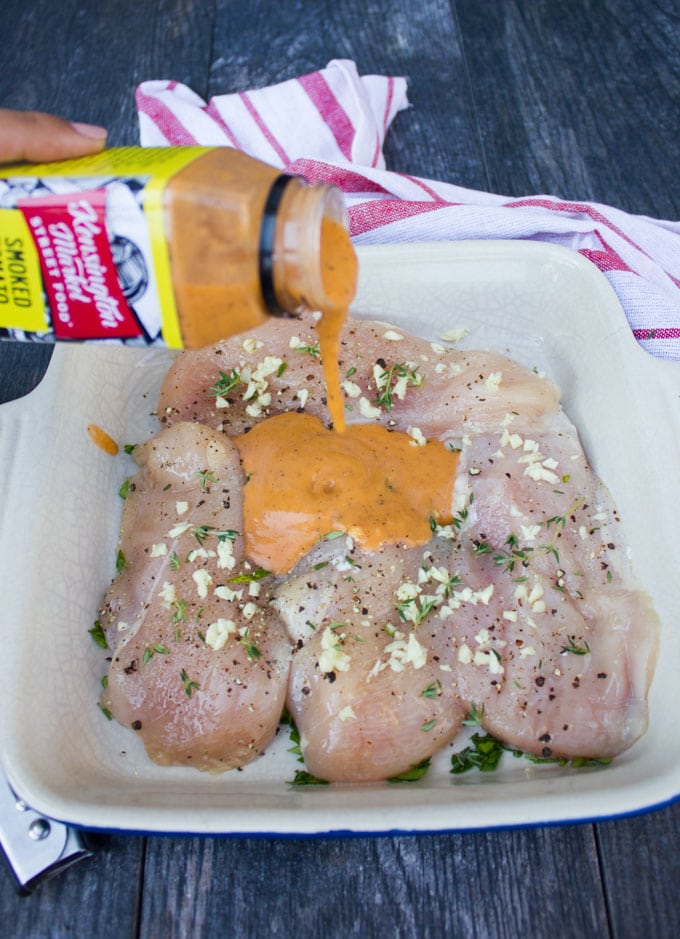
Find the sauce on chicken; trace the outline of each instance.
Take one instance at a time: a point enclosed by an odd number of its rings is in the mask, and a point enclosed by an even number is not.
[[[248,481],[244,490],[245,545],[247,557],[274,573],[287,573],[321,538],[337,532],[348,533],[364,550],[373,551],[385,544],[419,545],[428,541],[432,534],[431,520],[439,524],[451,523],[451,495],[459,456],[437,440],[419,446],[407,433],[391,431],[377,424],[356,424],[339,433],[324,428],[318,419],[308,414],[288,413],[272,417],[235,439]]]
[[[327,399],[333,430],[326,429],[316,417],[291,412],[267,419],[236,439],[248,481],[245,487],[244,518],[246,553],[254,562],[275,573],[287,573],[321,538],[339,531],[350,535],[366,550],[375,550],[385,544],[422,545],[431,537],[431,523],[450,523],[452,490],[458,456],[438,441],[420,443],[405,433],[368,423],[346,427],[339,371],[339,339],[356,286],[357,262],[347,231],[333,220],[323,219],[321,235],[321,273],[327,304],[317,325]]]

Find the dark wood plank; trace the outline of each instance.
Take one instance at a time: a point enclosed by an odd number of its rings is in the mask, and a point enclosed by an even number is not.
[[[119,939],[136,934],[142,881],[144,841],[140,838],[116,835],[96,838],[95,856],[78,862],[52,879],[40,884],[32,895],[20,896],[9,871],[0,870],[0,921],[3,925],[3,935],[25,939],[44,939],[48,937],[92,937],[98,939]]]
[[[550,193],[577,200],[593,200],[615,205],[629,211],[667,218],[680,216],[680,189],[677,176],[680,72],[680,30],[676,0],[585,0],[573,3],[556,3],[550,0],[452,0],[464,39],[463,44],[492,190],[507,194]]]
[[[375,0],[369,4],[328,0],[313,2],[243,4],[218,0],[210,93],[214,95],[271,84],[323,67],[333,58],[349,58],[355,60],[360,74],[382,74],[403,75],[408,79],[411,108],[396,117],[385,146],[388,168],[429,178],[456,179],[466,186],[487,187],[467,85],[459,33],[447,0]]]
[[[642,936],[673,937],[680,935],[680,906],[677,901],[677,893],[680,882],[680,802],[668,808],[622,821],[601,823],[596,827],[606,895],[613,935],[621,939],[637,939]]]
[[[559,937],[607,936],[607,925],[601,895],[591,886],[599,880],[590,826],[574,826],[562,828],[455,835],[301,839],[176,839],[150,840],[146,866],[147,878],[156,888],[146,896],[139,935],[169,939],[199,935],[356,937],[362,939],[457,936],[461,939],[488,936],[498,939],[549,936],[559,923]],[[561,903],[567,879],[573,891],[574,906],[566,911]]]
[[[385,147],[390,168],[505,193],[554,192],[573,198],[600,199],[635,211],[677,217],[678,12],[674,0],[554,3],[549,0],[454,0],[450,2],[305,2],[244,4],[219,0],[212,47],[212,3],[161,0],[153,5],[107,0],[89,8],[74,0],[37,6],[10,0],[3,5],[4,38],[0,98],[4,106],[38,108],[110,126],[112,143],[135,143],[138,133],[132,93],[138,80],[168,76],[185,82],[204,96],[266,84],[318,68],[334,57],[353,57],[361,71],[407,75],[412,109],[398,116]],[[11,878],[0,873],[0,920],[22,936],[69,935],[134,936],[139,912],[143,936],[327,934],[331,935],[607,936],[606,907],[614,936],[673,935],[679,931],[674,892],[678,877],[680,806],[647,816],[590,826],[476,834],[334,840],[149,838],[146,868],[141,838],[105,837],[98,856],[71,869],[27,899],[16,898]],[[0,345],[0,389],[9,398],[29,390],[42,372],[48,350]]]
[[[52,350],[52,344],[2,342],[0,346],[0,404],[20,397],[28,393],[35,388],[43,376],[51,358]]]
[[[206,92],[214,10],[212,2],[188,3],[183,0],[159,0],[153,4],[137,3],[126,0],[101,0],[95,5],[69,0],[57,3],[27,4],[21,0],[5,0],[2,6],[3,36],[3,66],[0,72],[0,101],[3,107],[43,110],[74,120],[87,121],[108,126],[110,145],[130,145],[138,142],[138,125],[134,103],[134,89],[141,80],[170,77],[187,83],[200,94]]]
[[[213,15],[212,3],[188,4],[182,0],[160,0],[152,5],[119,0],[103,0],[95,5],[82,4],[79,0],[64,0],[57,4],[27,4],[18,0],[5,0],[2,7],[3,39],[3,67],[0,71],[0,101],[4,107],[45,110],[72,119],[101,123],[109,128],[109,142],[114,145],[137,143],[138,133],[133,91],[139,80],[169,76],[184,80],[199,92],[207,90]],[[40,887],[32,897],[19,897],[8,869],[0,868],[0,919],[4,933],[24,937],[67,936],[127,937],[135,934],[143,868],[143,840],[118,836],[100,839],[96,857],[81,862]],[[0,343],[0,401],[24,395],[39,381],[52,351],[47,346]]]

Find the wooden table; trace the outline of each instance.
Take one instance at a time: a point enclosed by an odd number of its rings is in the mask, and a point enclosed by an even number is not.
[[[109,126],[111,145],[137,143],[133,91],[139,80],[174,77],[204,95],[264,85],[321,67],[334,56],[355,59],[360,71],[407,76],[412,109],[399,115],[387,139],[386,154],[389,168],[510,195],[545,193],[609,203],[629,211],[679,219],[680,6],[677,0],[330,0],[288,2],[225,0],[115,0],[5,1],[2,6],[3,42],[0,99],[2,106],[39,109]],[[24,898],[17,897],[10,873],[0,867],[0,919],[3,935],[30,937],[318,936],[413,937],[677,936],[680,930],[680,803],[636,817],[577,825],[475,833],[319,839],[98,836],[98,852]],[[0,401],[18,397],[38,383],[49,358],[49,348],[4,343],[0,349]]]

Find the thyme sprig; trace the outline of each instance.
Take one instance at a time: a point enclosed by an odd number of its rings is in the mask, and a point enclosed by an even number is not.
[[[587,641],[583,640],[583,644],[579,645],[576,641],[575,637],[569,636],[567,643],[564,644],[560,650],[561,654],[572,654],[582,656],[589,654],[591,650]]]
[[[385,368],[377,375],[376,382],[378,394],[374,402],[389,412],[393,406],[393,397],[398,382],[402,382],[404,388],[409,385],[416,387],[422,386],[423,378],[418,372],[418,365],[412,368],[406,363],[397,363]]]
[[[233,368],[230,373],[225,372],[220,370],[218,380],[213,386],[209,388],[209,395],[215,397],[220,397],[225,398],[233,391],[237,388],[241,381],[240,373]]]

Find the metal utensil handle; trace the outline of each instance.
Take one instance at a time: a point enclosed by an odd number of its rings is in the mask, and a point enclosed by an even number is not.
[[[35,811],[16,795],[10,786],[0,765],[0,843],[21,891],[29,894],[42,882],[82,859],[91,856],[92,852],[86,843],[85,838],[78,830],[44,816]]]

